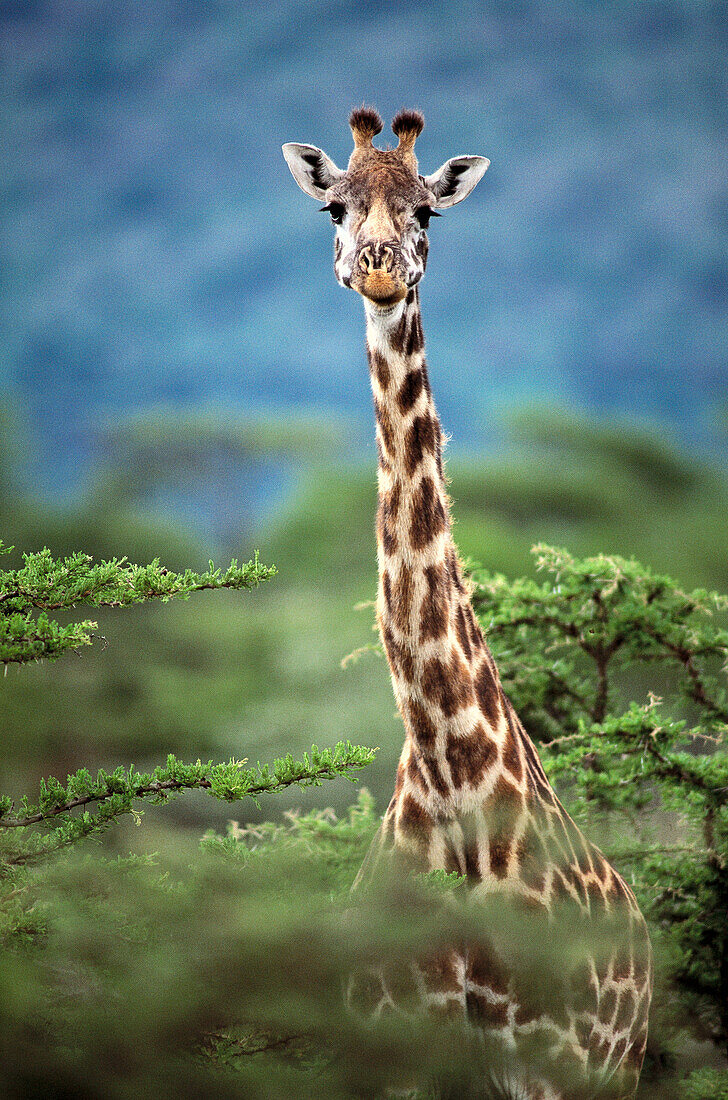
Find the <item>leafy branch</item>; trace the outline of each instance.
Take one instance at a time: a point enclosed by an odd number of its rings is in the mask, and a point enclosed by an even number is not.
[[[0,663],[23,663],[42,658],[55,659],[67,650],[91,644],[96,622],[89,620],[63,625],[49,617],[48,613],[72,609],[80,604],[95,607],[123,607],[156,599],[166,601],[175,598],[187,599],[194,592],[205,590],[254,588],[275,575],[275,567],[262,566],[257,557],[241,566],[234,559],[224,571],[210,563],[208,570],[201,574],[190,570],[178,574],[161,565],[158,558],[144,566],[134,565],[124,558],[94,563],[89,554],[77,553],[63,559],[55,559],[47,548],[39,552],[24,554],[22,568],[0,572]],[[8,553],[12,548],[0,543],[0,553]]]
[[[633,881],[645,911],[670,943],[672,978],[695,1027],[722,1045],[728,1045],[728,928],[724,920],[728,901],[728,700],[726,692],[728,633],[724,626],[728,597],[700,590],[687,592],[669,577],[657,575],[635,561],[607,555],[579,559],[562,550],[541,545],[534,548],[538,570],[549,575],[543,582],[477,574],[473,600],[494,648],[504,686],[533,737],[542,742],[543,761],[551,777],[564,782],[572,813],[593,818],[595,811],[625,816],[632,844],[624,857],[633,867]],[[651,821],[664,821],[665,811],[673,816],[674,845],[651,842]],[[659,679],[662,701],[647,686],[655,674]],[[633,698],[640,685],[647,691],[644,702]]]
[[[53,825],[53,833],[34,833],[29,847],[9,854],[3,862],[13,864],[22,863],[106,828],[123,814],[139,815],[134,804],[146,799],[153,804],[161,803],[185,790],[202,789],[221,801],[231,802],[250,797],[257,803],[258,796],[278,792],[293,784],[303,787],[321,785],[324,781],[341,777],[356,781],[351,773],[365,767],[373,761],[376,750],[340,741],[333,749],[320,750],[315,746],[298,761],[289,754],[268,764],[245,767],[246,762],[233,759],[226,763],[184,764],[170,754],[164,767],[159,766],[151,773],[137,773],[134,768],[121,766],[111,773],[100,770],[95,779],[83,768],[68,778],[65,786],[55,777],[41,780],[38,803],[31,803],[25,796],[20,802],[20,813],[13,815],[14,803],[8,796],[0,796],[0,830],[24,829],[39,825]],[[96,813],[86,810],[74,818],[72,811],[96,803]]]
[[[533,548],[538,570],[550,573],[554,579],[539,583],[528,578],[514,580],[476,573],[473,601],[491,639],[498,645],[503,679],[517,685],[517,693],[527,695],[526,709],[539,711],[537,730],[547,741],[559,735],[565,723],[575,725],[581,717],[600,723],[609,713],[614,667],[617,659],[621,665],[677,661],[682,671],[681,694],[702,708],[704,721],[715,727],[728,723],[728,703],[725,690],[706,664],[728,661],[728,632],[716,624],[715,615],[728,609],[728,597],[699,590],[687,594],[668,577],[656,575],[637,562],[605,555],[579,560],[565,551],[540,544]],[[549,653],[550,662],[540,662],[537,680],[528,686],[523,666],[533,662],[533,652]],[[546,704],[548,698],[560,700],[555,717]]]

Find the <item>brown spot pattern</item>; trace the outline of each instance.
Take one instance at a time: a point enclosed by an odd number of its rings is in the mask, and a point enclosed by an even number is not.
[[[408,648],[396,641],[390,629],[385,626],[382,630],[382,636],[389,663],[394,672],[408,682],[412,682],[414,678],[414,659]]]
[[[456,590],[462,594],[466,591],[461,576],[459,563],[455,549],[451,545],[446,552],[446,560],[452,583]]]
[[[414,581],[412,571],[405,561],[401,559],[399,573],[393,587],[393,606],[389,609],[395,624],[402,633],[407,633],[409,629],[412,604],[414,593]]]
[[[383,592],[387,609],[390,615],[392,615],[392,597],[390,576],[387,570],[385,569],[382,574],[381,580]]]
[[[410,540],[413,550],[422,550],[438,535],[446,529],[446,517],[443,503],[431,477],[424,476],[415,492],[412,501],[410,519]]]
[[[499,689],[487,661],[483,660],[475,679],[475,691],[479,707],[490,727],[495,729],[499,723],[500,713]]]
[[[546,780],[545,774],[540,759],[533,743],[523,729],[519,721],[519,727],[521,734],[521,742],[531,774],[536,779]]]
[[[417,309],[411,313],[409,327],[404,348],[405,355],[410,356],[424,347],[424,337],[420,313]]]
[[[529,888],[540,892],[544,890],[546,881],[547,857],[540,838],[535,828],[533,821],[529,819],[528,825],[519,843],[518,850],[518,856],[520,867],[520,880]]]
[[[369,361],[371,370],[378,382],[382,390],[386,390],[389,385],[391,376],[389,366],[386,360],[378,350],[369,350]]]
[[[374,398],[375,415],[380,431],[384,447],[390,456],[394,454],[394,435],[390,417],[388,411]]]
[[[619,1000],[619,1005],[615,1023],[615,1029],[619,1031],[625,1030],[630,1024],[635,1016],[636,1000],[633,990],[627,987],[622,989]]]
[[[598,990],[593,973],[585,961],[576,966],[572,972],[570,985],[575,1010],[596,1016],[598,1005]],[[590,1020],[590,1029],[593,1024]]]
[[[623,1037],[619,1039],[612,1050],[611,1059],[617,1065],[624,1055],[626,1049],[627,1041],[626,1037]]]
[[[436,739],[436,728],[423,708],[416,700],[410,699],[407,705],[407,714],[411,732],[421,748],[427,753],[434,751]]]
[[[502,774],[496,782],[493,791],[484,804],[483,810],[488,825],[489,841],[490,865],[491,872],[499,878],[503,878],[507,873],[511,851],[513,835],[516,823],[523,812],[523,801],[519,792]]]
[[[613,963],[613,977],[616,983],[627,979],[631,976],[632,964],[631,952],[622,946],[615,955]]]
[[[633,959],[633,971],[635,984],[640,989],[647,988],[649,972],[649,966],[650,950],[646,932],[643,927],[640,931],[639,942],[634,948]]]
[[[507,828],[511,833],[524,810],[524,803],[520,792],[504,775],[500,775],[497,780],[491,793],[485,801],[482,809],[490,826],[499,829]]]
[[[397,823],[402,832],[423,840],[428,840],[434,823],[429,813],[414,800],[410,795],[406,794],[403,798]]]
[[[470,605],[468,603],[463,611],[469,628],[471,645],[475,653],[485,647],[483,632],[476,618]]]
[[[424,777],[415,757],[414,756],[409,759],[407,767],[407,773],[410,779],[423,793],[427,792],[426,782]]]
[[[504,994],[508,993],[509,977],[508,971],[504,963],[487,940],[483,940],[470,952],[470,960],[468,978],[472,983],[489,989],[498,994]]]
[[[403,415],[409,412],[413,407],[423,389],[425,379],[424,368],[409,371],[397,395],[397,401],[400,409]]]
[[[595,912],[600,909],[604,910],[604,896],[600,883],[591,877],[587,883],[587,891],[589,899],[590,912]]]
[[[398,481],[389,492],[381,494],[379,498],[377,516],[377,535],[386,554],[390,556],[396,552],[398,544],[395,529],[395,524],[399,510],[400,498],[400,485]]]
[[[643,1032],[635,1040],[629,1052],[627,1053],[626,1062],[628,1066],[634,1066],[638,1069],[641,1067],[646,1047],[647,1037],[647,1033]]]
[[[462,606],[458,606],[455,622],[457,635],[465,656],[468,661],[472,656],[472,651],[469,634]]]
[[[376,437],[375,443],[379,468],[386,472],[391,472],[391,466],[384,454],[380,439]]]
[[[505,1027],[508,1022],[508,1006],[506,1002],[493,1003],[474,991],[469,991],[466,996],[467,1013],[471,1020],[481,1026],[489,1028],[498,1028]]]
[[[435,454],[437,442],[437,428],[436,423],[430,416],[428,411],[425,414],[415,417],[407,433],[405,441],[405,465],[408,475],[412,476],[426,454]]]
[[[409,307],[403,310],[401,317],[394,328],[390,331],[389,341],[392,348],[401,354],[404,350],[405,340],[410,309]]]
[[[464,858],[465,862],[464,871],[467,878],[473,882],[477,882],[481,880],[481,874],[478,845],[474,839],[465,844],[464,851]]]
[[[461,709],[471,704],[473,700],[472,683],[468,669],[457,652],[452,649],[450,661],[447,665],[438,657],[433,657],[424,663],[421,681],[423,693],[428,700],[438,705],[446,717],[451,717]]]
[[[614,989],[608,989],[602,995],[599,1002],[598,1017],[600,1022],[604,1024],[611,1024],[615,1014],[617,1002],[617,997]]]
[[[419,963],[428,989],[439,992],[453,992],[460,990],[460,981],[457,966],[457,957],[453,954],[430,956]]]
[[[458,789],[465,785],[477,786],[485,773],[493,764],[497,758],[497,750],[495,744],[487,734],[483,726],[480,724],[465,737],[449,736],[446,751],[446,759],[450,768],[454,787]]]
[[[439,638],[446,632],[449,618],[449,599],[444,567],[441,563],[426,567],[424,573],[427,590],[422,602],[420,614],[420,641]]]
[[[497,878],[501,879],[507,876],[511,849],[511,837],[504,829],[493,833],[489,839],[489,854],[490,870]]]
[[[519,784],[522,780],[523,776],[523,765],[519,749],[517,737],[514,734],[514,729],[511,718],[512,707],[507,703],[506,708],[507,726],[508,726],[502,749],[502,758],[504,766]]]
[[[554,988],[559,985],[557,974],[552,971],[548,975],[540,974],[535,981],[534,976],[525,971],[520,971],[518,976],[517,991],[519,1006],[515,1017],[517,1024],[526,1023],[545,1016],[543,1027],[555,1032],[550,1041],[561,1038],[557,1029],[569,1030],[569,1020],[563,989]],[[534,920],[532,934],[536,934],[536,927],[541,923]],[[544,932],[547,927],[544,921]]]
[[[447,798],[450,794],[450,790],[442,774],[436,757],[431,756],[427,758],[426,763],[423,760],[423,768],[425,768],[430,778],[431,785],[443,798]]]
[[[448,836],[446,840],[445,854],[443,862],[444,870],[449,873],[457,872],[462,874],[462,869],[456,852],[450,837]]]

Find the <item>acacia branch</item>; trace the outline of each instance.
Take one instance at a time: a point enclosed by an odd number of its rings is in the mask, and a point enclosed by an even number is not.
[[[116,794],[123,794],[128,792],[110,790],[104,792],[96,792],[69,800],[48,811],[40,811],[20,817],[12,818],[4,817],[0,818],[0,828],[23,828],[49,820],[83,806],[108,800]],[[133,792],[132,797],[141,799],[148,796],[174,792],[184,789],[209,789],[213,786],[208,779],[203,778],[186,782],[175,780],[155,782],[140,786]],[[250,795],[261,793],[261,789],[250,788]]]
[[[107,776],[102,772],[100,781],[81,794],[70,797],[65,789],[60,788],[60,796],[53,805],[13,817],[0,815],[0,828],[17,829],[47,822],[87,805],[108,803],[116,796],[126,801],[118,809],[119,813],[128,812],[134,800],[150,797],[162,798],[185,789],[203,789],[228,802],[269,793],[276,793],[291,785],[311,785],[343,775],[372,763],[376,750],[341,742],[332,750],[320,751],[313,746],[310,761],[307,753],[302,764],[290,758],[275,762],[272,775],[268,768],[244,769],[241,762],[232,761],[224,765],[180,765],[173,757],[169,757],[167,771],[174,773],[165,779],[161,777],[164,773],[159,768],[155,777],[135,777],[131,768],[125,775]],[[13,809],[10,800],[5,800],[8,810]]]
[[[710,711],[713,715],[723,721],[728,722],[728,709],[722,706],[709,696],[705,683],[695,663],[694,654],[686,647],[670,641],[663,633],[646,627],[646,631],[656,641],[665,647],[684,668],[690,680],[689,696],[694,702]],[[721,647],[716,646],[706,650],[717,655],[725,653]]]

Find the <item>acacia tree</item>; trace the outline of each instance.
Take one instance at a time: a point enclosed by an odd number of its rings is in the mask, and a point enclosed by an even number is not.
[[[221,1078],[226,1043],[214,1033],[221,1020],[236,1019],[254,1004],[262,986],[269,996],[272,976],[290,982],[289,945],[313,934],[311,889],[292,891],[300,868],[267,860],[260,874],[240,875],[240,860],[226,864],[230,843],[206,838],[196,863],[179,863],[173,843],[163,856],[152,853],[111,860],[76,843],[99,834],[128,813],[139,821],[143,803],[163,803],[187,790],[198,789],[229,803],[340,777],[351,779],[374,758],[374,750],[341,742],[331,749],[313,748],[298,761],[289,754],[268,765],[247,766],[247,760],[183,764],[171,753],[165,763],[144,774],[124,765],[93,775],[83,766],[63,782],[53,776],[42,779],[36,800],[0,795],[0,938],[6,949],[0,956],[0,1092],[9,1098],[31,1095],[156,1096],[173,1087],[177,1095],[247,1096],[248,1078]],[[57,616],[80,607],[124,607],[153,600],[185,599],[201,590],[253,588],[276,574],[256,559],[241,566],[234,560],[226,570],[174,573],[156,561],[141,567],[122,559],[95,563],[81,552],[60,560],[46,550],[24,556],[20,568],[0,571],[0,663],[21,665],[43,659],[55,660],[94,641],[97,623],[88,619],[62,624]],[[364,805],[349,825],[362,847],[360,821],[373,828],[373,814]],[[190,1052],[204,1037],[205,1053],[191,1058]],[[339,826],[335,833],[351,849],[351,838]],[[330,941],[318,947],[331,960]],[[268,929],[275,929],[275,942],[265,941]]]
[[[606,820],[609,853],[619,866],[629,869],[644,910],[664,948],[663,964],[670,986],[658,999],[676,1026],[689,1026],[726,1050],[728,1045],[728,760],[726,752],[728,633],[721,624],[728,597],[700,590],[688,593],[668,577],[656,575],[636,562],[604,555],[580,560],[563,551],[541,545],[534,548],[538,570],[549,575],[544,582],[475,573],[475,604],[495,651],[504,684],[529,729],[543,744],[545,763],[578,818]],[[670,839],[665,840],[665,811],[669,812]]]
[[[289,785],[309,786],[355,771],[373,760],[373,751],[346,743],[321,751],[315,746],[298,762],[290,754],[269,765],[246,766],[247,760],[183,764],[171,753],[164,764],[145,774],[123,764],[110,773],[100,770],[94,778],[86,768],[80,768],[63,783],[53,776],[41,781],[37,802],[23,797],[16,812],[12,797],[0,794],[0,867],[19,867],[106,828],[124,814],[138,814],[137,805],[144,799],[158,804],[185,790],[200,789],[219,799],[232,802],[282,790]],[[235,559],[224,572],[210,562],[208,571],[176,573],[162,566],[158,559],[145,566],[133,565],[123,558],[95,563],[83,552],[58,560],[47,550],[24,554],[22,568],[0,571],[0,662],[5,666],[61,657],[64,653],[92,643],[97,623],[87,619],[62,625],[54,615],[79,607],[125,607],[153,600],[187,599],[194,591],[253,588],[275,576],[275,568],[262,565],[257,558],[241,566]],[[12,550],[0,544],[0,554]]]

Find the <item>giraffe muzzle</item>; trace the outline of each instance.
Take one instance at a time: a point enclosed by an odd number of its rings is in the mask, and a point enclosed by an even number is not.
[[[391,246],[384,244],[374,244],[361,249],[358,258],[358,265],[363,274],[373,274],[378,271],[391,272],[395,265],[395,253]]]
[[[385,243],[374,243],[361,248],[355,262],[350,285],[362,295],[379,304],[386,305],[394,304],[405,297],[408,289],[403,275],[400,269],[398,250]]]

